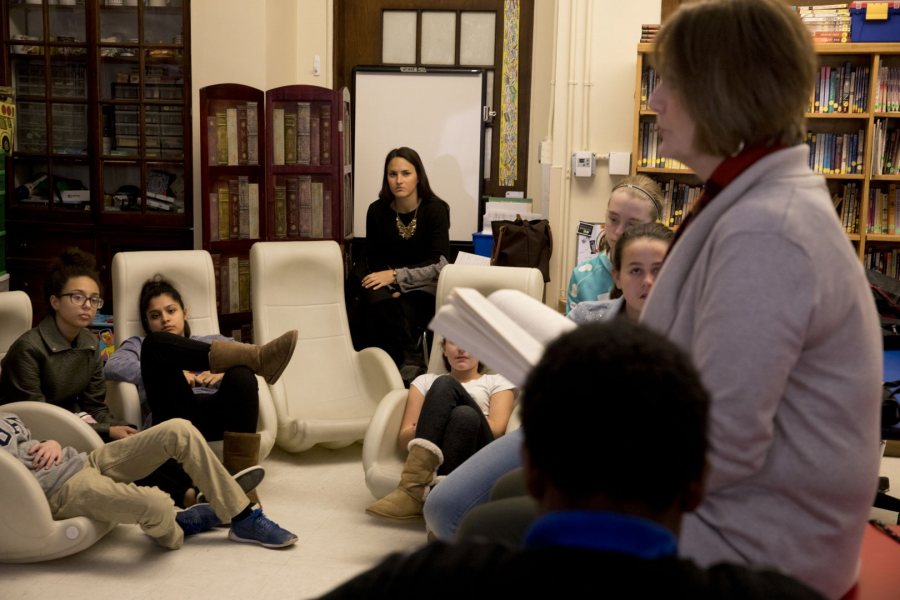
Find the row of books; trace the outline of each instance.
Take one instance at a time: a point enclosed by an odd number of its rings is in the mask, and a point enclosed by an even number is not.
[[[686,165],[674,159],[662,157],[658,152],[659,140],[659,131],[658,124],[654,121],[641,121],[639,128],[640,152],[640,166],[652,168],[679,169],[687,170]]]
[[[216,296],[217,310],[220,314],[227,313],[247,312],[251,310],[250,293],[250,272],[249,257],[223,256],[219,254],[211,254],[216,278]]]
[[[307,102],[297,102],[294,106],[284,103],[272,110],[273,152],[273,165],[331,165],[331,107],[329,103]]]
[[[878,77],[878,85],[876,90],[875,107],[875,112],[893,112],[900,111],[900,67],[895,67],[883,66],[879,68]]]
[[[851,19],[848,6],[845,2],[840,4],[801,6],[795,7],[801,19],[813,37],[814,42],[821,43],[845,43],[849,41]]]
[[[248,176],[240,176],[217,180],[214,186],[215,192],[209,193],[209,229],[210,241],[237,239],[260,239],[259,212],[259,183],[250,182]]]
[[[894,278],[900,279],[900,249],[867,248],[865,252],[863,263],[865,268],[875,270]]]
[[[664,199],[660,221],[671,228],[678,227],[699,198],[704,188],[700,185],[691,185],[671,179],[666,182],[661,182],[664,194]]]
[[[658,33],[660,28],[660,24],[642,24],[641,31],[641,36],[640,43],[650,43],[654,42],[655,38]]]
[[[808,111],[812,113],[866,113],[868,104],[869,67],[865,65],[858,65],[849,62],[838,66],[825,65],[821,66],[817,75],[816,87]]]
[[[900,234],[900,195],[896,184],[891,184],[885,188],[870,188],[868,210],[867,233],[880,234]]]
[[[661,81],[661,78],[657,72],[652,68],[643,69],[641,77],[641,97],[640,106],[641,110],[649,110],[649,100],[650,96]]]
[[[207,116],[207,128],[208,158],[210,166],[221,165],[235,166],[259,164],[258,108],[257,102],[238,103],[228,107],[217,107],[214,114]]]
[[[860,188],[857,182],[850,182],[832,191],[832,200],[840,220],[843,228],[846,233],[859,233]]]
[[[332,237],[332,201],[331,192],[322,181],[314,181],[311,176],[277,177],[274,188],[274,239],[328,238]]]
[[[854,133],[807,132],[806,143],[809,148],[809,167],[816,172],[826,174],[863,174],[863,163],[865,143],[865,133],[862,129]]]
[[[900,173],[900,142],[898,129],[888,129],[888,119],[876,119],[873,134],[873,175],[886,174],[892,175]]]

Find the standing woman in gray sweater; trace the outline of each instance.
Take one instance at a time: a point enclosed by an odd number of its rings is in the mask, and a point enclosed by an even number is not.
[[[773,565],[831,597],[842,597],[854,583],[862,538],[877,479],[882,354],[878,319],[863,269],[837,218],[825,180],[809,169],[804,117],[818,66],[808,31],[790,7],[780,0],[716,0],[683,5],[664,25],[656,41],[654,63],[663,80],[649,100],[658,117],[661,155],[683,161],[705,182],[705,191],[681,226],[642,313],[642,320],[690,353],[711,396],[709,469],[706,494],[700,506],[683,520],[680,552],[704,565],[721,561]]]

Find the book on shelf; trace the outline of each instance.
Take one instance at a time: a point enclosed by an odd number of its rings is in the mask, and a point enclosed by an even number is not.
[[[276,182],[274,189],[274,239],[285,239],[287,235],[286,193],[286,188],[284,182]]]
[[[312,182],[311,187],[311,224],[310,237],[316,238],[320,238],[324,237],[324,185],[320,182]]]
[[[208,213],[209,217],[209,240],[212,242],[219,240],[219,219],[218,196],[217,192],[210,192],[208,197],[209,203],[209,209]]]
[[[239,239],[240,235],[240,202],[239,181],[235,178],[230,178],[228,182],[229,230],[229,239]]]
[[[302,228],[301,222],[302,218],[301,213],[302,209],[299,188],[299,178],[295,177],[289,177],[285,179],[286,197],[286,211],[287,237],[296,238],[300,235]]]
[[[297,102],[298,115],[297,138],[297,162],[301,165],[310,165],[310,130],[311,106],[310,102]]]
[[[310,176],[301,176],[299,179],[299,235],[303,237],[307,237],[311,236],[313,217],[312,200],[312,181]]]
[[[251,277],[249,257],[240,257],[238,261],[238,277],[239,299],[239,310],[243,312],[251,311],[250,302]]]
[[[273,138],[272,143],[273,151],[272,164],[279,166],[285,164],[285,142],[284,138],[285,118],[285,112],[283,108],[274,108],[272,112],[272,122]]]
[[[238,239],[250,239],[250,211],[249,182],[247,176],[238,176],[239,218]]]
[[[227,165],[232,166],[238,165],[238,121],[236,108],[226,108],[226,129],[227,151]]]
[[[311,103],[310,110],[310,165],[316,166],[320,164],[320,107],[319,103]]]
[[[222,306],[221,301],[222,297],[221,280],[222,258],[220,254],[216,253],[212,253],[211,258],[213,265],[213,269],[215,282],[216,298],[216,310],[218,314],[222,312],[221,308]]]
[[[210,148],[210,158],[212,161],[212,156],[216,156],[216,164],[221,165],[228,165],[228,144],[227,121],[227,115],[225,110],[218,110],[215,115],[216,121],[216,137],[215,154]]]
[[[323,213],[323,235],[320,237],[328,238],[332,238],[332,220],[333,212],[331,190],[325,189],[323,193],[323,206],[324,204]]]
[[[248,121],[247,108],[246,104],[240,104],[236,107],[237,115],[237,165],[248,165]]]
[[[284,115],[284,141],[285,147],[284,152],[285,156],[284,160],[286,165],[293,165],[297,164],[297,112],[286,111]]]
[[[259,149],[258,126],[258,109],[257,102],[246,102],[247,124],[247,165],[259,165]]]
[[[218,218],[219,234],[218,236],[220,240],[226,240],[230,239],[230,218],[231,212],[229,206],[229,187],[227,181],[219,181],[217,185],[218,209]]]
[[[227,283],[228,285],[228,301],[229,312],[235,313],[240,311],[240,283],[239,270],[240,258],[237,256],[230,256],[227,261],[228,267]]]
[[[259,214],[260,210],[259,203],[259,183],[249,183],[248,187],[249,205],[249,235],[250,239],[260,239],[260,229]]]
[[[531,369],[540,359],[546,346],[560,335],[575,328],[576,324],[541,302],[518,290],[499,290],[486,297],[473,288],[456,288],[450,294],[430,324],[431,329],[448,339],[465,348],[490,368],[507,378],[518,387],[522,387]]]
[[[323,165],[331,165],[331,106],[327,104],[321,104],[319,107],[319,159],[318,164]]]

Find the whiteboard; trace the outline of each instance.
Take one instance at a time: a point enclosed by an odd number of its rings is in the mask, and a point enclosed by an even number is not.
[[[411,67],[405,68],[355,69],[354,136],[354,237],[364,238],[366,234],[366,215],[368,207],[378,196],[382,184],[385,155],[393,148],[407,146],[417,151],[422,159],[432,190],[450,205],[450,240],[472,242],[471,234],[477,231],[479,201],[482,183],[484,71],[476,69],[429,69]]]

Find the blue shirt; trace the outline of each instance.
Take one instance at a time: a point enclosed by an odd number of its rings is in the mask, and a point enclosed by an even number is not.
[[[601,252],[591,258],[577,265],[572,271],[568,286],[566,310],[567,314],[579,301],[596,301],[603,295],[609,293],[613,285],[611,262],[606,252]]]
[[[523,544],[527,547],[559,546],[620,553],[646,559],[655,559],[675,555],[677,551],[677,541],[673,533],[658,523],[638,517],[612,512],[575,510],[549,513],[533,523],[526,533]]]

